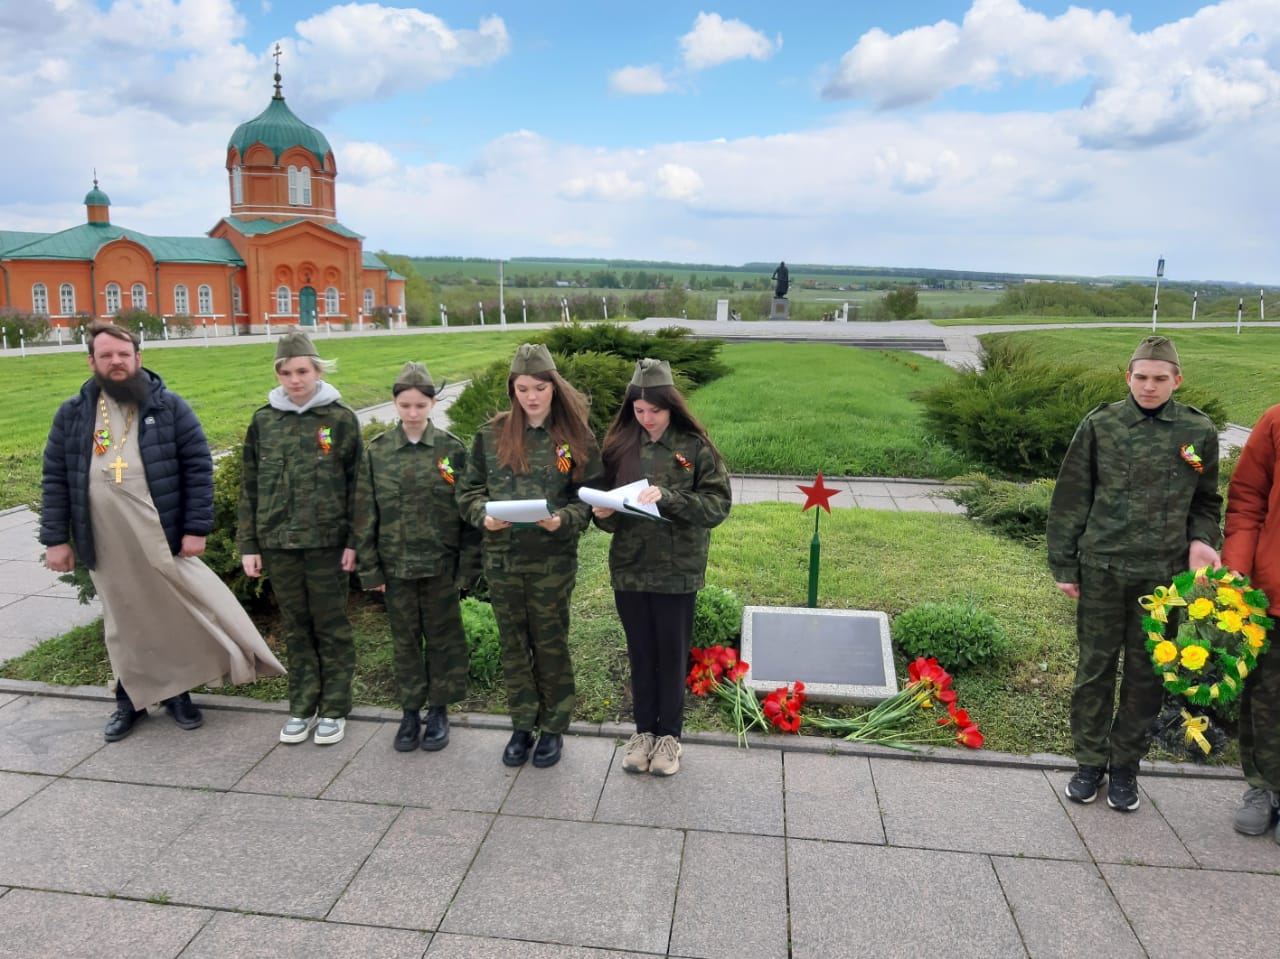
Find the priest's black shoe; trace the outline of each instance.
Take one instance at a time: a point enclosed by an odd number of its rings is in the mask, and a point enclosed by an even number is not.
[[[522,766],[527,761],[534,744],[534,735],[531,731],[515,730],[504,750],[502,760],[505,766],[516,767]]]
[[[192,701],[189,692],[164,701],[164,706],[176,724],[184,730],[193,730],[203,725],[203,716],[200,710]]]
[[[449,742],[449,723],[446,706],[429,706],[425,724],[425,730],[421,744],[422,749],[428,751],[437,751],[443,749]]]
[[[135,710],[130,706],[118,705],[116,710],[109,719],[104,729],[104,739],[108,742],[115,742],[123,739],[131,733],[136,723],[147,715],[146,710]]]
[[[420,718],[418,710],[405,710],[394,741],[394,750],[402,752],[416,750],[418,746],[418,738],[420,730]]]
[[[532,760],[534,767],[544,768],[555,765],[561,759],[562,743],[563,736],[559,734],[543,732],[539,736]]]

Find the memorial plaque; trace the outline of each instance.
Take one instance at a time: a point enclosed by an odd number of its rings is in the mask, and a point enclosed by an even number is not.
[[[789,311],[790,306],[788,297],[775,297],[772,301],[772,305],[770,319],[775,320],[789,320],[790,316]]]
[[[744,610],[740,655],[750,666],[744,680],[752,690],[766,694],[781,685],[798,680],[805,683],[807,696],[814,701],[871,704],[887,699],[898,691],[892,651],[888,616],[878,611],[747,606]]]

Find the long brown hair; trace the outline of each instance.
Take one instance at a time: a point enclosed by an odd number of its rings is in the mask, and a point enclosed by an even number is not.
[[[582,480],[587,458],[596,443],[588,422],[588,400],[554,370],[523,374],[553,385],[553,394],[547,419],[543,424],[557,446],[566,444],[570,447],[573,480]],[[511,373],[508,378],[507,389],[511,409],[495,416],[492,421],[496,438],[496,452],[499,463],[517,473],[530,473],[530,468],[524,442],[524,435],[528,422],[523,409],[515,397],[514,383],[518,374]]]
[[[635,417],[634,402],[642,400],[670,413],[669,429],[676,429],[696,436],[710,449],[717,460],[722,460],[721,455],[707,434],[705,429],[690,411],[681,393],[673,386],[641,387],[629,384],[622,404],[604,437],[602,452],[607,484],[611,486],[636,480],[639,476],[623,475],[633,469],[638,470],[638,451],[644,431]]]

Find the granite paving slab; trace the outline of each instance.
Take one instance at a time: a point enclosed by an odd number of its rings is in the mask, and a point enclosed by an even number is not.
[[[184,908],[114,899],[25,890],[15,890],[0,900],[0,954],[17,957],[57,957],[61,959],[101,959],[105,956],[177,957],[212,916],[207,910]]]
[[[26,593],[0,592],[0,610],[12,603],[16,602],[25,597]],[[0,647],[0,662],[9,657],[4,656],[2,647]]]
[[[858,494],[854,498],[855,505],[860,508],[890,511],[897,509],[897,505],[892,497],[886,496],[882,497],[878,496],[862,494]]]
[[[846,484],[853,497],[864,496],[891,497],[890,486],[886,483],[881,481],[851,480]]]
[[[1236,833],[1232,826],[1233,812],[1247,787],[1243,780],[1195,780],[1172,777],[1139,776],[1140,785],[1199,865],[1203,868],[1268,872],[1280,871],[1280,846],[1273,841],[1270,833],[1258,838]]]
[[[115,894],[123,891],[132,877],[145,870],[179,836],[213,805],[217,797],[209,793],[139,785],[60,779],[41,790],[38,802],[27,802],[0,818],[0,884],[99,894]]]
[[[19,805],[55,780],[53,778],[41,775],[0,772],[0,816]]]
[[[6,531],[19,528],[25,529],[32,540],[36,540],[38,533],[38,516],[27,506],[18,506],[0,510],[0,530]]]
[[[965,764],[873,758],[871,765],[889,844],[897,846],[1082,860],[1089,855],[1044,774],[1028,774],[1026,770]]]
[[[899,957],[913,959],[942,950],[948,955],[997,959],[1026,956],[1022,943],[989,859],[980,855],[800,840],[788,840],[788,861],[791,913],[791,959],[847,959]]]
[[[4,527],[0,525],[0,562],[13,560],[40,564],[41,572],[50,577],[56,578],[59,574],[48,570],[43,564],[41,560],[46,548],[38,542],[38,528],[36,523]]]
[[[436,929],[493,822],[491,814],[405,808],[365,862],[326,918],[335,921],[423,930]]]
[[[1233,956],[1260,956],[1274,953],[1280,934],[1280,917],[1273,906],[1280,894],[1280,876],[1254,873],[1199,870],[1189,873],[1183,870],[1106,864],[1099,868],[1151,959],[1178,959],[1198,955]]]
[[[14,702],[19,698],[18,694],[6,693],[0,693],[0,709],[3,709],[7,705]]]
[[[126,739],[110,744],[96,752],[69,772],[74,777],[224,790],[230,788],[277,744],[280,719],[276,716],[210,709],[203,710],[204,725],[194,730],[183,730],[175,724],[163,706],[154,706]]]
[[[399,812],[398,808],[232,793],[218,794],[205,815],[129,883],[126,891],[140,899],[163,894],[173,903],[318,918],[328,912]]]
[[[522,769],[501,808],[504,815],[538,816],[592,821],[607,777],[627,775],[620,769],[621,753],[613,738],[566,736],[564,743],[562,758],[554,767],[539,769],[529,765]]]
[[[41,595],[28,595],[17,602],[6,605],[0,612],[0,636],[4,637],[3,648],[0,653],[5,658],[13,658],[42,641],[63,634],[73,627],[91,624],[102,616],[101,603],[96,600],[86,605],[73,598]]]
[[[439,931],[665,954],[669,938],[683,839],[678,831],[540,819],[499,817],[484,842],[441,925]],[[528,906],[513,909],[513,902]]]
[[[1106,806],[1104,786],[1095,802],[1086,805],[1072,802],[1062,793],[1074,772],[1068,771],[1047,771],[1046,775],[1094,861],[1146,865],[1193,867],[1197,864],[1186,847],[1146,793],[1145,788],[1154,777],[1139,777],[1140,805],[1136,811],[1120,813]]]
[[[262,916],[218,913],[181,954],[181,959],[279,959],[284,956],[309,959],[364,959],[421,959],[430,941],[430,935],[416,932]]]
[[[743,956],[787,956],[788,947],[788,916],[786,899],[781,887],[786,871],[786,844],[782,838],[691,832],[686,835],[669,954],[704,959],[739,959]],[[726,935],[726,877],[732,877],[732,899],[750,907],[734,910],[731,935]]]
[[[358,753],[322,795],[326,799],[387,803],[399,805],[463,809],[481,812],[498,812],[518,772],[503,765],[500,756],[511,733],[502,730],[468,729],[452,726],[450,733],[450,745],[443,750],[431,753],[419,750],[411,754],[396,753],[389,743],[372,742]],[[394,735],[394,727],[383,735]]]
[[[25,559],[17,559],[6,557],[0,557],[0,589],[9,592],[32,592],[32,584],[40,584],[40,588],[58,584],[58,574],[50,572],[37,558]],[[4,534],[0,534],[1,541]]]
[[[870,761],[864,757],[795,752],[784,754],[786,834],[790,837],[881,844],[885,842],[884,828],[871,775]]]
[[[367,745],[371,748],[381,748],[373,739],[386,731],[387,723],[348,720],[343,740],[336,744],[317,746],[311,741],[295,744],[279,743],[279,729],[286,719],[284,712],[272,716],[270,740],[276,744],[231,788],[239,792],[262,793],[294,797],[317,798],[328,788],[357,753]],[[388,741],[385,749],[392,751]]]
[[[692,743],[684,743],[679,774],[669,778],[646,775],[609,775],[596,816],[597,821],[675,828],[774,835],[783,835],[782,753],[772,749],[740,749]]]
[[[57,775],[63,774],[105,746],[102,729],[110,713],[105,703],[52,697],[25,696],[0,707],[0,769],[18,772],[36,772]]]
[[[1106,957],[1110,959],[1144,959],[1145,954],[1114,897],[1094,865],[1087,863],[993,857],[992,861],[1028,953],[1034,959],[1071,955]]]
[[[519,940],[504,940],[445,934],[441,933],[434,937],[426,954],[426,959],[640,959],[641,953],[591,949]]]

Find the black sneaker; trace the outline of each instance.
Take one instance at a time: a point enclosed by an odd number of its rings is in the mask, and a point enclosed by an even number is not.
[[[1137,780],[1136,773],[1131,769],[1112,769],[1111,774],[1111,780],[1108,790],[1107,801],[1109,806],[1113,809],[1124,812],[1136,811],[1140,804],[1137,788]]]
[[[1098,788],[1106,782],[1106,772],[1103,767],[1090,765],[1081,765],[1068,783],[1064,790],[1066,797],[1074,802],[1085,804],[1093,802],[1097,796]]]

